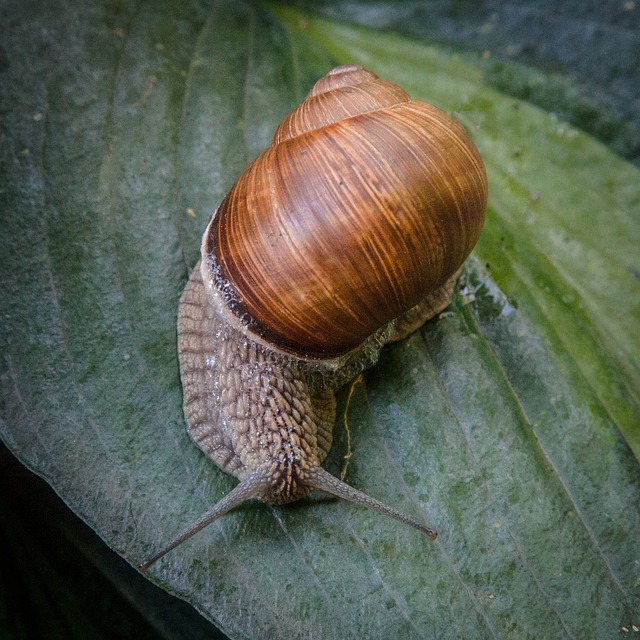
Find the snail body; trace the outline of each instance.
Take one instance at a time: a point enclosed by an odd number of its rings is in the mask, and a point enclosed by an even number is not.
[[[357,502],[416,527],[433,538],[436,532],[335,478],[321,467],[330,449],[336,410],[335,391],[364,369],[374,364],[383,345],[403,337],[448,305],[460,267],[476,243],[485,217],[487,185],[483,162],[464,128],[449,116],[428,104],[413,100],[401,88],[359,67],[351,65],[335,68],[313,87],[304,102],[286,117],[275,132],[271,146],[249,165],[216,210],[202,240],[202,259],[193,270],[181,298],[178,316],[178,347],[186,420],[190,437],[220,468],[240,479],[238,486],[165,548],[142,563],[143,568],[240,503],[255,498],[270,504],[286,504],[318,490]]]

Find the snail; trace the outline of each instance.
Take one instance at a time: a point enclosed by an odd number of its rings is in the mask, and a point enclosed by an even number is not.
[[[222,469],[241,480],[234,489],[160,551],[139,565],[143,570],[191,536],[233,508],[252,498],[274,505],[290,503],[316,490],[364,505],[417,528],[432,539],[437,532],[339,480],[321,467],[331,446],[336,410],[335,391],[377,360],[382,346],[409,334],[448,305],[463,262],[475,246],[485,218],[488,184],[482,159],[462,124],[435,107],[412,99],[402,88],[360,67],[347,65],[334,68],[314,85],[302,104],[288,114],[277,129],[270,146],[247,167],[217,208],[203,236],[201,258],[191,274],[180,301],[178,316],[178,347],[186,423],[192,440]]]

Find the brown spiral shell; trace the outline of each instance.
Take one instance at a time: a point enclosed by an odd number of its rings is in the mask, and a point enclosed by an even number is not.
[[[464,128],[451,117],[431,105],[411,99],[400,87],[354,65],[338,67],[317,82],[303,103],[287,115],[276,131],[271,144],[243,173],[220,204],[202,243],[206,266],[232,312],[248,324],[248,330],[283,349],[308,356],[333,356],[350,352],[382,326],[409,310],[456,272],[476,244],[485,217],[488,184],[482,159]]]

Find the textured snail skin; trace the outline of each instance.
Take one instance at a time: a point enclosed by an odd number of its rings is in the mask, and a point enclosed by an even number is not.
[[[185,415],[192,439],[218,466],[242,480],[247,479],[257,469],[262,469],[270,481],[258,498],[273,504],[289,502],[305,495],[309,490],[304,481],[305,469],[321,464],[328,454],[335,415],[335,402],[333,390],[329,388],[312,389],[307,377],[301,370],[304,365],[274,352],[247,337],[218,317],[208,300],[199,269],[195,269],[182,296],[178,324],[181,377],[183,382]],[[211,335],[217,336],[214,345],[211,341]]]
[[[274,505],[298,500],[312,489],[304,475],[307,471],[323,463],[331,446],[336,409],[335,391],[361,370],[376,361],[383,343],[356,354],[337,368],[283,354],[249,338],[218,315],[207,294],[199,268],[195,268],[181,298],[178,322],[178,343],[185,415],[191,438],[220,468],[242,480],[249,478],[256,469],[262,469],[268,481],[258,498]],[[388,341],[399,339],[449,304],[453,282],[452,278],[447,285],[433,293],[418,307],[410,311],[400,323],[393,323],[386,335]]]
[[[179,304],[178,347],[187,428],[192,439],[220,468],[241,480],[238,486],[163,549],[139,565],[143,569],[214,520],[247,499],[255,498],[270,504],[285,504],[317,489],[368,506],[435,537],[434,531],[338,480],[321,468],[330,448],[336,411],[335,391],[361,371],[375,363],[384,344],[404,337],[449,304],[460,266],[474,246],[483,224],[487,193],[486,177],[481,159],[463,127],[437,109],[410,99],[402,89],[356,66],[337,67],[314,86],[305,102],[287,116],[276,132],[272,146],[247,168],[215,213],[203,239],[202,260],[192,272]],[[335,237],[321,228],[322,208],[326,206],[326,224],[339,228]],[[283,331],[273,326],[270,315],[276,311],[284,317]],[[254,305],[267,301],[267,314],[254,317]],[[362,208],[356,203],[358,189],[365,189]],[[384,135],[403,149],[391,152]],[[361,304],[364,294],[373,291],[372,302]],[[344,327],[357,333],[355,338],[344,338]],[[409,129],[397,124],[398,118],[410,120]],[[358,269],[349,264],[355,257],[364,262]],[[388,159],[373,153],[373,147],[383,149]],[[253,297],[245,293],[245,287],[257,287]],[[319,241],[321,251],[310,247],[312,240]],[[381,237],[389,230],[392,242]]]

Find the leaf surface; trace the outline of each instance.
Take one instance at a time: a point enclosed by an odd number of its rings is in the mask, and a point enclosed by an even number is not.
[[[175,346],[175,319],[179,293],[198,254],[200,234],[217,203],[246,163],[264,148],[279,120],[334,63],[360,63],[458,117],[469,129],[485,158],[491,186],[487,227],[451,309],[405,341],[386,349],[378,366],[342,395],[340,424],[327,467],[339,474],[350,446],[349,483],[440,529],[434,544],[412,530],[341,501],[317,500],[286,508],[247,504],[172,552],[152,569],[150,577],[190,602],[232,637],[412,638],[563,637],[615,637],[619,625],[638,622],[640,541],[639,468],[628,446],[640,452],[639,416],[638,170],[552,115],[487,87],[481,69],[460,57],[409,39],[321,20],[284,8],[269,10],[240,2],[85,3],[79,1],[36,7],[20,3],[10,15],[2,38],[9,62],[3,72],[2,219],[0,282],[3,312],[0,434],[22,461],[48,480],[62,498],[114,548],[133,563],[159,547],[236,483],[208,462],[185,435]]]

